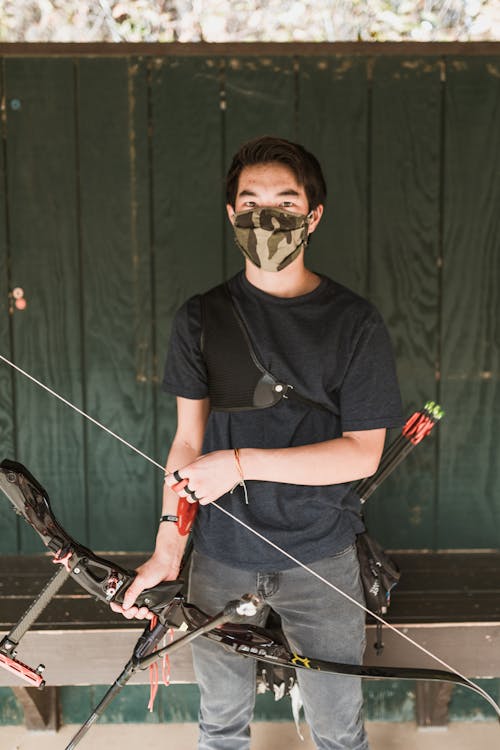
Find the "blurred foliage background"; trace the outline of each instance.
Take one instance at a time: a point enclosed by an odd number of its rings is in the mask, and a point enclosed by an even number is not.
[[[500,39],[500,0],[135,0],[0,0],[0,42],[153,42],[258,42],[411,41],[491,41]]]

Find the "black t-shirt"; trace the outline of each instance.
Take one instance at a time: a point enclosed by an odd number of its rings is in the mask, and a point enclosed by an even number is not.
[[[210,413],[202,452],[245,447],[270,449],[312,444],[338,437],[345,431],[399,427],[402,423],[401,404],[391,345],[386,328],[378,312],[370,303],[341,285],[325,277],[311,293],[292,298],[282,298],[267,294],[250,284],[242,271],[229,281],[231,293],[249,331],[253,345],[263,366],[282,382],[293,385],[301,395],[313,401],[340,407],[340,416],[290,399],[283,399],[273,407],[247,411]],[[359,499],[349,490],[351,483],[321,486],[297,485],[277,482],[247,481],[249,503],[245,504],[242,487],[221,497],[218,502],[250,526],[305,564],[333,554],[349,545],[363,528],[359,515]],[[291,567],[295,563],[209,504],[200,508],[194,528],[194,546],[203,554],[236,567],[265,571],[277,571]],[[188,300],[177,313],[172,330],[163,383],[165,390],[184,398],[201,399],[208,395],[206,368],[200,346],[201,330],[201,310],[200,295]]]

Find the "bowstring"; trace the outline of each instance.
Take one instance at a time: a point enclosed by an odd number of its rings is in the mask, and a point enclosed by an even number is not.
[[[266,543],[346,599],[365,612],[449,671],[457,675],[492,706],[500,719],[500,707],[488,693],[476,683],[396,627],[342,590],[301,561],[276,544],[214,501],[211,505]],[[79,408],[61,395],[7,358],[0,354],[0,359],[18,372],[114,438],[161,470],[165,476],[166,468],[90,415]]]
[[[165,467],[141,451],[136,447],[91,416],[66,399],[58,393],[4,356],[0,354],[0,359],[9,365],[14,369],[56,398],[85,418],[97,426],[139,455],[160,469],[165,473]]]

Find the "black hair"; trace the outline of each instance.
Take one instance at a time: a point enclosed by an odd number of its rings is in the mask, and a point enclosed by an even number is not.
[[[299,144],[276,137],[270,136],[264,136],[248,141],[241,146],[233,158],[226,177],[226,202],[234,207],[237,193],[239,177],[243,169],[248,166],[273,162],[285,165],[291,169],[295,176],[299,185],[303,186],[309,203],[309,210],[315,209],[319,204],[324,204],[327,192],[326,184],[321,167],[316,157]]]

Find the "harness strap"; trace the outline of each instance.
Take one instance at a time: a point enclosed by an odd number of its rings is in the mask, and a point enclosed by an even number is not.
[[[246,323],[231,294],[226,282],[201,295],[202,315],[202,325],[201,348],[208,371],[209,396],[212,410],[227,412],[258,409],[274,406],[283,398],[289,398],[315,408],[319,408],[338,415],[340,411],[335,407],[325,405],[307,398],[298,392],[293,385],[280,380],[263,366],[254,348]]]

